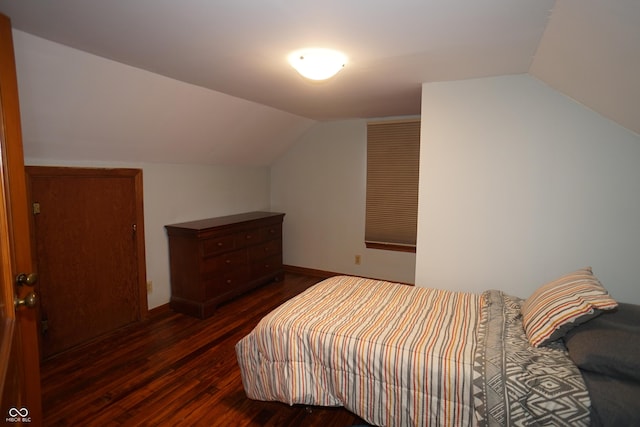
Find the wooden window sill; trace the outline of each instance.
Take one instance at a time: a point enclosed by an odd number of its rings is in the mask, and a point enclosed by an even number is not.
[[[398,244],[390,243],[374,242],[365,242],[366,248],[403,252],[416,253],[416,245]]]

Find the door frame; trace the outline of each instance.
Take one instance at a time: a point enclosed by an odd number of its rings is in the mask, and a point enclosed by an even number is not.
[[[31,192],[31,183],[33,177],[84,177],[88,178],[113,177],[119,177],[130,178],[134,180],[135,202],[136,238],[136,247],[139,307],[138,321],[146,319],[148,315],[147,286],[146,267],[144,221],[143,184],[143,174],[141,169],[127,168],[107,168],[40,166],[25,166],[27,181],[27,191],[29,206],[33,206],[33,200]],[[30,229],[35,230],[34,216],[30,214]],[[32,245],[35,251],[35,233],[31,233]],[[35,259],[36,265],[39,261]]]
[[[31,192],[31,178],[36,177],[90,177],[94,178],[107,177],[121,177],[133,179],[135,195],[136,244],[139,307],[138,320],[145,320],[149,313],[147,297],[147,268],[145,252],[144,209],[144,199],[142,185],[142,169],[124,168],[83,167],[65,166],[35,166],[27,165],[25,169],[27,180],[27,195],[29,202],[29,206],[33,206],[34,201]],[[35,231],[34,215],[29,216],[31,229]],[[36,237],[34,231],[31,235],[31,244],[35,249]]]

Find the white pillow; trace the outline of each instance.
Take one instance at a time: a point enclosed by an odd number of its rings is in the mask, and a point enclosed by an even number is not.
[[[532,346],[538,347],[560,338],[570,329],[595,317],[603,311],[616,308],[618,304],[608,293],[597,278],[593,275],[591,267],[587,267],[561,277],[538,288],[521,306],[521,311],[523,318],[523,324],[528,340]]]

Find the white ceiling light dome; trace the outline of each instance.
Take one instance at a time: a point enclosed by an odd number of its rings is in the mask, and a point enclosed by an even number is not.
[[[329,79],[339,72],[347,64],[347,57],[341,52],[329,49],[321,48],[310,48],[306,49],[301,49],[293,52],[288,56],[288,60],[292,67],[296,69],[303,77],[317,81]]]

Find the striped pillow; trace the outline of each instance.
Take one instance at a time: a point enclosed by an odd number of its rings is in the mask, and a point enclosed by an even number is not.
[[[540,287],[522,304],[521,311],[523,318],[523,324],[528,340],[532,346],[538,347],[560,338],[570,329],[595,317],[604,310],[609,310],[617,307],[617,302],[611,298],[607,291],[593,274],[590,266],[561,277]]]

